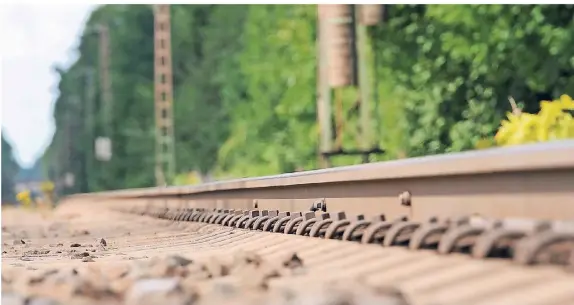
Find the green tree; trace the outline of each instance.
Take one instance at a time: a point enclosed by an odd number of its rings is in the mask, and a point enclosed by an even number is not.
[[[1,164],[2,170],[2,204],[9,203],[15,203],[16,201],[15,197],[14,182],[14,178],[19,173],[20,167],[14,158],[13,154],[13,150],[11,144],[7,141],[3,132],[2,131],[1,140],[2,160]]]
[[[538,112],[538,100],[556,98],[562,94],[574,95],[574,50],[570,46],[574,36],[573,5],[389,5],[386,9],[389,20],[368,30],[374,61],[371,65],[376,98],[373,113],[375,134],[387,155],[375,159],[390,159],[472,149],[479,138],[493,135],[509,106],[507,97],[512,96],[529,112]],[[171,9],[176,157],[178,174],[197,170],[204,175],[214,172],[220,177],[238,177],[271,174],[316,168],[318,132],[316,121],[316,5],[172,5]],[[79,46],[80,57],[69,69],[60,69],[59,96],[54,110],[56,133],[42,160],[52,180],[57,181],[66,173],[74,174],[77,183],[65,193],[154,185],[153,11],[149,5],[103,5],[94,10],[88,21]],[[95,160],[93,144],[96,137],[105,130],[100,92],[90,99],[86,71],[98,71],[98,38],[92,30],[102,23],[109,24],[112,50],[111,65],[113,104],[110,126],[113,145],[113,159],[106,163]],[[353,111],[357,93],[353,88],[338,90],[335,100],[341,96],[345,119],[343,146],[357,147],[358,113]],[[336,157],[334,165],[357,164],[360,157]],[[99,88],[99,74],[92,86]]]

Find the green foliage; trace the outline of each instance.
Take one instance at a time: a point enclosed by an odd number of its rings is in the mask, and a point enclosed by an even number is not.
[[[236,59],[239,65],[239,72],[246,92],[242,95],[230,80],[224,84],[223,91],[235,93],[223,97],[227,105],[236,101],[231,117],[231,134],[219,152],[221,171],[238,176],[251,176],[294,171],[297,167],[315,168],[317,137],[315,122],[315,88],[316,84],[315,41],[315,6],[295,6],[255,5],[249,7],[248,14],[243,31],[243,50]]]
[[[178,67],[188,67],[175,71],[175,119],[177,143],[176,154],[179,171],[184,172],[197,170],[204,174],[210,172],[216,164],[219,147],[228,136],[229,124],[229,110],[241,101],[237,98],[242,89],[238,72],[238,64],[234,59],[241,46],[239,38],[247,10],[246,6],[228,5],[222,6],[206,5],[204,6],[174,6],[173,10],[172,33],[174,33],[173,43],[174,69]],[[234,95],[229,98],[230,90]],[[224,88],[227,83],[232,84]]]
[[[2,192],[1,196],[2,204],[9,203],[14,203],[16,202],[14,186],[14,179],[20,169],[19,165],[15,160],[13,156],[12,146],[6,139],[2,132],[1,139],[1,144],[2,158],[1,162],[2,182]]]
[[[60,180],[67,173],[72,173],[76,178],[76,186],[66,189],[64,193],[82,192],[118,188],[150,186],[154,184],[154,160],[153,39],[153,13],[150,5],[105,5],[96,9],[89,18],[79,48],[81,52],[78,61],[67,70],[60,69],[61,79],[59,86],[60,95],[55,106],[56,133],[43,158],[51,179]],[[177,168],[179,172],[197,170],[207,174],[215,165],[219,148],[228,134],[228,108],[222,105],[225,100],[231,108],[238,99],[220,97],[230,94],[221,89],[234,74],[238,80],[237,67],[234,58],[238,52],[243,21],[248,6],[174,5],[172,9],[172,41],[174,84],[174,103]],[[94,31],[101,22],[110,25],[111,54],[111,68],[113,103],[111,122],[113,154],[111,162],[96,161],[94,154],[95,137],[104,135],[105,130],[98,67],[98,36]],[[93,98],[89,97],[85,71],[90,70],[98,72],[93,85],[98,93]],[[234,87],[227,86],[226,91]]]
[[[387,154],[372,159],[379,160],[471,149],[479,139],[492,137],[508,108],[508,95],[520,100],[525,111],[538,112],[538,101],[565,94],[573,95],[574,49],[570,48],[574,35],[573,6],[527,5],[393,5],[388,7],[388,22],[369,29],[369,39],[372,45],[369,64],[375,96],[373,134]],[[203,176],[213,172],[220,177],[253,176],[317,168],[318,128],[316,122],[316,5],[172,5],[171,9],[174,83],[174,102],[177,174],[196,171]],[[80,59],[68,69],[60,70],[59,97],[55,107],[56,133],[43,158],[51,179],[56,181],[69,171],[76,176],[76,185],[65,192],[93,191],[102,189],[150,186],[154,184],[153,17],[151,7],[143,5],[104,5],[93,11],[79,45]],[[113,110],[111,120],[113,159],[107,163],[95,161],[93,149],[94,138],[105,132],[100,92],[90,99],[85,76],[86,69],[98,69],[98,38],[89,31],[101,22],[109,23],[112,51]],[[356,149],[359,127],[358,112],[353,110],[358,96],[355,88],[337,90],[333,97],[333,110],[340,99],[345,119],[343,147]],[[358,157],[338,157],[333,160],[334,166],[361,162]],[[99,75],[96,76],[95,88],[99,88]]]
[[[389,23],[374,29],[373,36],[381,38],[379,48],[383,64],[392,72],[396,89],[405,93],[405,117],[408,122],[406,133],[409,137],[408,148],[409,155],[422,155],[469,149],[481,138],[493,134],[507,107],[507,97],[511,96],[525,102],[525,109],[531,111],[537,109],[539,100],[565,93],[571,94],[574,87],[573,68],[574,49],[568,47],[572,41],[574,26],[572,19],[574,6],[544,5],[433,5],[425,6],[397,5],[389,7]]]

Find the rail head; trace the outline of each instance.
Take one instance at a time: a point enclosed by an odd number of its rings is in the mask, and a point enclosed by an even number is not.
[[[110,198],[134,198],[164,196],[179,196],[226,191],[284,187],[306,185],[328,184],[350,182],[395,180],[402,179],[478,175],[504,173],[526,173],[557,170],[573,170],[574,181],[574,140],[568,140],[536,144],[482,150],[421,157],[326,169],[251,178],[247,178],[207,183],[198,185],[144,188],[72,195],[72,197],[96,196]]]

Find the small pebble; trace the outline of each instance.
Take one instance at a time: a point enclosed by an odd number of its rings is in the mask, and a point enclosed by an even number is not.
[[[294,253],[288,257],[283,263],[284,267],[291,269],[294,269],[299,268],[303,266],[303,260],[296,254],[298,253]]]
[[[192,263],[193,263],[193,261],[184,257],[177,255],[173,255],[166,258],[176,265],[181,266],[186,266]]]
[[[71,258],[74,259],[84,259],[82,258],[87,257],[91,255],[87,252],[83,252],[81,253],[75,253],[71,255]]]
[[[194,304],[197,298],[197,295],[185,294],[180,284],[179,278],[164,278],[162,279],[143,279],[135,282],[126,294],[125,300],[125,304],[130,305],[165,304]]]
[[[79,247],[82,245],[78,243],[74,243],[69,246],[71,247]]]
[[[26,305],[57,305],[60,304],[56,301],[51,299],[43,298],[34,298],[36,299],[28,300],[26,303]]]
[[[94,262],[93,258],[89,256],[85,256],[87,257],[82,258],[82,262]]]
[[[26,304],[26,299],[23,297],[19,295],[11,293],[2,293],[1,298],[1,304],[6,305],[22,305]]]

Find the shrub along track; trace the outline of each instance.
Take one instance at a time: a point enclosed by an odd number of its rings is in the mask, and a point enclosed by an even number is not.
[[[473,154],[460,154],[297,174],[234,181],[190,187],[132,190],[69,197],[52,214],[45,217],[23,215],[22,211],[3,211],[3,302],[24,303],[29,296],[28,304],[49,304],[48,298],[71,304],[221,304],[574,304],[574,243],[572,171],[574,165],[574,143],[566,142],[553,145],[531,146],[518,149],[499,149]]]

